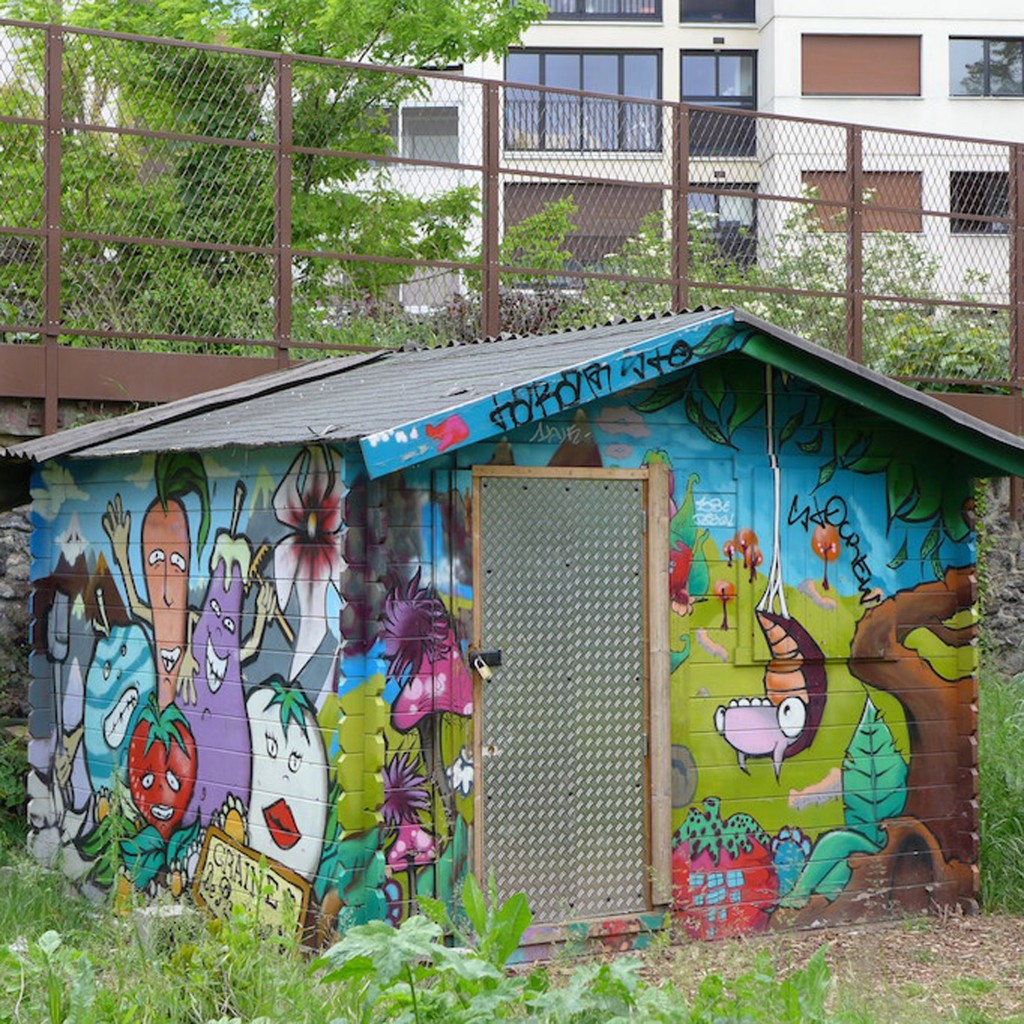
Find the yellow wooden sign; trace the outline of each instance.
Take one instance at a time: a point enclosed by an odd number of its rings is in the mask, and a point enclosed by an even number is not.
[[[216,918],[230,920],[237,906],[256,917],[260,927],[270,934],[301,936],[306,924],[311,894],[311,885],[295,872],[238,843],[220,829],[210,826],[207,830],[193,886],[195,902]]]

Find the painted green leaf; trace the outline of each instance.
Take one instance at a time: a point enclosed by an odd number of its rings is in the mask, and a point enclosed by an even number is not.
[[[688,380],[677,381],[658,386],[650,396],[637,404],[635,408],[639,411],[645,413],[656,413],[682,399],[686,393],[689,384]]]
[[[838,829],[824,835],[816,844],[793,888],[780,899],[780,905],[793,908],[804,907],[814,894],[824,895],[829,901],[834,900],[849,882],[852,872],[848,862],[849,856],[856,853],[877,853],[881,846],[862,833],[851,829]]]
[[[166,845],[162,836],[154,825],[148,825],[134,837],[120,841],[120,849],[124,865],[137,888],[144,889],[167,864]]]
[[[201,827],[198,818],[192,826],[179,830],[172,835],[167,844],[167,861],[169,865],[174,865],[182,861],[188,854],[190,847],[197,842]]]
[[[961,492],[955,487],[949,485],[944,492],[941,512],[942,524],[951,540],[955,542],[964,541],[972,530],[964,516],[964,505],[968,496]]]
[[[378,917],[381,900],[376,898],[376,893],[385,880],[384,854],[379,850],[380,840],[379,830],[375,828],[362,833],[349,834],[333,843],[330,855],[322,857],[315,890],[319,896],[331,888],[332,880],[344,905],[338,927],[348,927],[355,924],[361,924]]]
[[[908,765],[897,749],[891,732],[869,697],[865,702],[863,714],[847,750],[842,767],[844,817],[847,826],[865,836],[880,847],[884,842],[883,821],[900,815],[906,805]]]
[[[879,457],[866,455],[849,464],[850,468],[860,473],[869,474],[883,471],[887,469],[891,460],[887,457]]]
[[[779,436],[779,444],[780,446],[792,438],[800,427],[802,422],[802,412],[798,412],[791,416],[782,427]]]
[[[730,370],[730,379],[735,397],[735,406],[728,420],[727,429],[730,438],[737,428],[750,420],[764,405],[764,376],[763,369],[760,365],[741,362],[733,365]]]
[[[699,387],[716,408],[720,408],[726,393],[726,383],[721,361],[716,361],[703,364],[698,368],[697,374]]]
[[[695,345],[693,349],[695,355],[702,358],[707,358],[721,353],[728,350],[736,341],[738,346],[738,337],[739,333],[736,328],[730,325],[718,325],[706,337]]]
[[[927,560],[935,555],[939,547],[941,539],[941,534],[938,526],[936,525],[929,530],[921,544],[920,553],[921,560]]]
[[[940,474],[930,472],[917,475],[917,500],[900,513],[900,518],[914,522],[925,522],[937,515],[940,509],[943,493],[943,481]]]
[[[913,499],[916,487],[915,475],[912,467],[903,461],[894,459],[889,466],[887,474],[887,493],[888,515],[890,521],[897,517],[908,503]]]
[[[908,560],[907,540],[906,535],[897,553],[894,557],[888,564],[888,569],[897,570]]]
[[[678,506],[677,511],[670,523],[670,540],[673,546],[680,541],[693,551],[697,542],[698,529],[696,523],[696,518],[694,496],[694,489],[701,479],[699,473],[691,472],[687,478],[684,495]]]
[[[837,465],[834,458],[820,468],[816,487],[820,487],[832,479],[836,471]]]
[[[798,448],[802,451],[808,454],[815,454],[821,450],[823,442],[823,434],[820,430],[817,435],[810,440],[803,442],[798,442]]]

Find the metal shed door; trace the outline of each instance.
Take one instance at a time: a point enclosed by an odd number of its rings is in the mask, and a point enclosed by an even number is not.
[[[480,637],[485,647],[501,649],[504,666],[482,685],[481,787],[484,871],[493,871],[501,895],[526,891],[537,923],[553,923],[639,911],[647,908],[644,625],[644,480],[636,478],[557,476],[519,471],[525,475],[481,476],[478,489],[480,555],[477,569]]]

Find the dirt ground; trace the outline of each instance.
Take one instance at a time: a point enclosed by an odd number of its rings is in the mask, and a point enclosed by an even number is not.
[[[944,917],[913,918],[897,923],[764,936],[747,939],[675,946],[653,958],[663,957],[662,973],[692,992],[708,972],[732,978],[747,969],[757,950],[771,950],[780,976],[801,965],[823,944],[836,986],[836,998],[861,1003],[880,1024],[900,1022],[978,1021],[1024,1020],[1024,918],[949,915]]]

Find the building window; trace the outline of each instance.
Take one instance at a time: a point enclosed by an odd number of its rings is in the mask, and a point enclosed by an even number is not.
[[[390,120],[392,136],[395,140],[397,150],[403,157],[434,162],[459,162],[458,107],[433,107],[404,107],[397,113],[392,113]]]
[[[918,233],[922,231],[922,174],[916,171],[895,171],[873,172],[869,171],[862,174],[864,211],[862,230],[866,232],[889,231],[907,233]],[[845,172],[805,171],[802,176],[804,188],[814,190],[820,199],[844,204],[848,198],[849,180]],[[820,206],[815,207],[823,231],[845,231],[847,227],[847,210],[845,206]]]
[[[967,171],[969,172],[950,172],[950,209],[953,214],[961,214],[950,219],[950,231],[955,234],[970,234],[1003,235],[1008,233],[1009,225],[1005,222],[974,218],[1009,218],[1008,176],[1006,172]]]
[[[805,34],[802,38],[802,95],[901,96],[920,96],[920,37],[885,35],[839,35]]]
[[[756,54],[752,51],[684,51],[681,55],[681,98],[684,102],[752,110],[756,109]],[[752,117],[739,117],[698,110],[691,112],[689,135],[691,156],[727,155],[738,156],[752,156],[756,150],[756,119]]]
[[[661,0],[544,0],[549,10],[549,19],[567,20],[572,19],[601,20],[605,19],[642,20],[661,20]]]
[[[685,22],[730,22],[751,23],[755,22],[755,0],[680,0],[680,21]]]
[[[1024,39],[951,38],[949,45],[950,67],[950,96],[1024,96]]]
[[[697,190],[709,188],[753,193],[757,190],[754,183],[729,183],[716,181],[712,183],[691,183],[688,198],[691,236],[703,228],[710,230],[716,257],[742,267],[751,266],[756,260],[756,199],[752,196],[721,195]]]
[[[505,144],[507,149],[526,150],[624,151],[659,151],[661,112],[657,105],[558,94],[508,87],[505,99]],[[509,54],[506,60],[507,82],[614,94],[654,100],[660,96],[660,59],[655,52],[555,51],[528,51]]]
[[[506,184],[503,191],[505,224],[512,226],[540,213],[550,204],[571,197],[576,207],[572,220],[575,228],[565,238],[564,249],[571,254],[565,270],[599,269],[605,256],[619,252],[628,239],[638,234],[646,218],[662,213],[662,190],[625,185],[590,183],[558,183],[520,182]],[[558,286],[579,287],[579,278],[551,277],[551,283]]]

